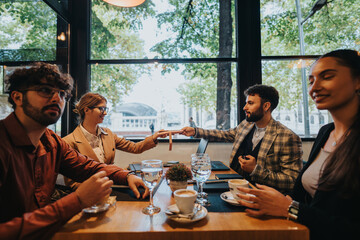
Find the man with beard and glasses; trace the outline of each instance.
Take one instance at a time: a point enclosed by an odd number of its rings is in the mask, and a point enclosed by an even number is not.
[[[185,127],[182,130],[184,135],[200,138],[205,138],[211,141],[218,141],[233,142],[233,147],[230,159],[230,167],[248,180],[273,187],[285,194],[293,188],[296,179],[302,167],[302,148],[301,139],[294,133],[286,127],[272,118],[271,112],[277,107],[279,99],[278,91],[274,87],[263,85],[255,85],[245,90],[246,103],[243,109],[246,114],[246,119],[241,122],[237,127],[227,130],[208,130],[199,128]]]
[[[140,194],[137,188],[141,186],[145,188],[143,181],[138,177],[125,170],[115,166],[96,162],[72,149],[68,144],[52,131],[47,128],[48,125],[56,123],[62,114],[66,103],[71,96],[72,85],[73,81],[69,75],[61,73],[56,65],[44,63],[35,63],[32,67],[19,69],[15,71],[8,79],[9,101],[15,111],[0,122],[0,239],[50,239],[55,232],[72,217],[83,209],[104,200],[110,194],[113,181],[117,184],[127,184],[138,199]],[[58,173],[84,183],[75,191],[51,204],[51,199]],[[148,195],[148,189],[146,189],[143,198]]]

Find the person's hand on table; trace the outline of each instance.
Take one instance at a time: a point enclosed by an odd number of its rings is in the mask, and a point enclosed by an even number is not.
[[[90,207],[91,206],[97,203],[102,201],[107,197],[109,196],[112,190],[111,187],[113,185],[113,181],[108,178],[105,171],[100,171],[92,176],[81,184],[80,185],[75,192],[77,195],[80,201],[82,208]]]
[[[252,173],[256,166],[256,160],[253,156],[249,155],[245,155],[247,156],[241,156],[238,158],[239,162],[240,165],[242,170],[248,173]]]
[[[145,192],[143,194],[142,198],[145,199],[149,194],[149,189],[147,188],[142,180],[142,179],[135,175],[129,175],[127,179],[129,187],[134,193],[136,197],[136,198],[140,198],[141,195],[139,191],[138,192],[138,187],[142,186],[143,187],[145,188]]]
[[[285,196],[281,193],[273,188],[264,185],[256,184],[257,189],[238,187],[238,190],[245,193],[255,195],[253,196],[239,193],[238,196],[242,199],[246,200],[246,201],[240,200],[238,200],[241,205],[249,208],[244,211],[253,216],[261,216],[265,215],[287,217],[288,215],[288,208],[291,204],[292,200],[290,196]],[[250,201],[253,203],[245,202]]]
[[[190,137],[195,135],[195,129],[192,127],[185,127],[181,129],[182,131],[182,133],[180,134]]]

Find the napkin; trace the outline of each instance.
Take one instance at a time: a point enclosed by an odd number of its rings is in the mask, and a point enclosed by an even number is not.
[[[222,180],[220,179],[241,179],[244,177],[238,174],[217,174],[215,175],[216,179]]]
[[[214,171],[226,171],[230,170],[230,168],[222,163],[221,161],[211,161],[211,170]]]
[[[227,182],[223,182],[219,183],[207,183],[203,184],[203,191],[208,192],[212,192],[212,191],[216,192],[220,192],[229,191],[229,187]],[[197,186],[195,184],[193,188],[197,190]]]

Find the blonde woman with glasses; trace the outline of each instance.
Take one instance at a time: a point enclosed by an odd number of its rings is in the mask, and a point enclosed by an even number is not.
[[[78,126],[72,133],[63,138],[70,146],[82,154],[87,156],[101,163],[112,164],[114,163],[115,151],[116,149],[127,152],[139,154],[156,146],[158,137],[166,137],[168,133],[162,133],[156,132],[142,141],[136,143],[117,136],[110,129],[101,127],[97,125],[103,122],[108,110],[106,98],[99,94],[95,93],[87,93],[82,96],[76,105],[73,111],[79,115],[80,124]],[[80,183],[75,182],[71,179],[65,178],[66,185],[71,187],[74,191],[78,187]]]

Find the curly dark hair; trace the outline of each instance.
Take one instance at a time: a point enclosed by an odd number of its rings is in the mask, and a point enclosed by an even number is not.
[[[8,101],[12,106],[14,110],[16,106],[10,94],[14,91],[21,91],[35,85],[42,85],[45,83],[57,88],[61,89],[67,92],[70,97],[73,87],[73,81],[72,77],[68,74],[62,73],[57,65],[41,62],[36,62],[28,68],[25,67],[20,69],[16,69],[9,77],[5,82],[8,87],[7,91],[9,94]]]
[[[271,106],[270,108],[272,112],[278,105],[279,99],[279,94],[277,90],[274,87],[265,85],[257,84],[250,87],[244,91],[245,96],[250,96],[248,95],[254,96],[252,95],[258,94],[261,99],[262,104],[266,102],[270,102]]]

